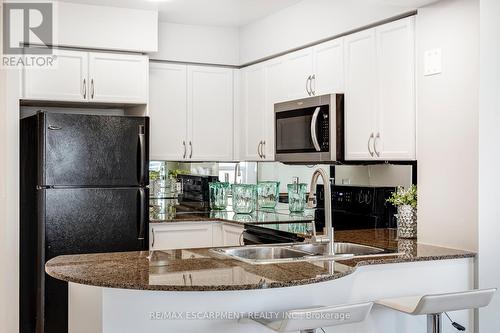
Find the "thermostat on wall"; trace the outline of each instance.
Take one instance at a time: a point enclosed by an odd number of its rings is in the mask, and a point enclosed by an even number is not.
[[[441,49],[431,49],[433,50],[429,50],[424,53],[424,75],[427,76],[439,74],[442,72],[442,56]]]

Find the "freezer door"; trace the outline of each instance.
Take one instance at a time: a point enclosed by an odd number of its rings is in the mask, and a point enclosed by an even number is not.
[[[148,188],[80,188],[78,189],[44,189],[45,195],[45,255],[47,260],[62,254],[75,254],[109,252],[147,250],[147,236]]]
[[[41,155],[43,170],[41,174],[42,180],[40,185],[73,186],[129,186],[148,185],[148,173],[149,137],[148,133],[149,119],[144,117],[104,116],[54,113],[41,113],[39,122],[42,143]]]
[[[45,202],[44,237],[44,249],[46,261],[59,255],[126,251],[147,250],[148,244],[147,236],[148,224],[148,193],[147,188],[130,188],[108,189],[87,188],[83,189],[50,189],[40,190],[41,200]],[[67,283],[55,279],[44,273],[42,267],[40,272],[41,276],[41,284],[38,313],[40,332],[49,333],[67,333],[68,321],[68,292]]]

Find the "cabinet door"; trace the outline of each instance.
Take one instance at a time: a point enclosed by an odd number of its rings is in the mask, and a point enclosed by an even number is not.
[[[90,100],[94,102],[124,103],[145,104],[148,102],[148,56],[110,53],[89,53]]]
[[[312,89],[315,95],[320,95],[344,92],[344,67],[343,38],[339,38],[331,41],[320,44],[314,47],[313,53],[314,75],[312,82]]]
[[[150,224],[150,250],[163,250],[176,249],[197,248],[212,247],[212,223],[208,222],[191,223],[187,222],[156,224]]]
[[[303,50],[297,51],[285,56],[286,68],[285,76],[284,77],[280,84],[286,86],[288,100],[291,100],[303,98],[313,95],[312,90],[313,60],[313,48],[308,48]],[[307,79],[311,76],[311,80]]]
[[[244,229],[244,227],[242,226],[226,224],[223,224],[222,227],[223,238],[223,242],[224,246],[237,246],[244,245],[243,242],[242,236]]]
[[[190,66],[188,69],[188,109],[189,159],[201,161],[229,161],[233,159],[233,130],[234,126],[233,119],[233,70],[225,68],[197,66]]]
[[[159,63],[151,63],[149,75],[150,79],[148,113],[151,119],[150,124],[150,160],[171,160],[175,161],[182,160],[187,156],[187,66],[183,65]]]
[[[270,110],[274,113],[274,103],[284,102],[289,100],[287,86],[286,81],[288,78],[287,69],[288,71],[286,59],[284,57],[280,57],[266,62],[265,64],[267,71],[267,87],[268,94],[267,103]],[[305,88],[305,82],[304,85]]]
[[[376,58],[376,52],[375,33],[374,28],[345,37],[345,131],[345,155],[346,160],[365,160],[372,159],[374,154],[373,151],[374,132],[377,100],[376,99],[377,90],[376,67],[377,63]]]
[[[52,69],[23,68],[23,94],[25,99],[40,100],[63,101],[78,101],[76,102],[86,101],[88,94],[88,52],[73,51],[54,49],[53,51],[57,59],[55,63],[56,67]]]
[[[267,127],[271,127],[273,121],[271,111],[266,106],[266,100],[267,96],[266,87],[266,68],[262,65],[256,65],[244,69],[241,74],[241,102],[240,115],[241,127],[243,134],[242,138],[240,139],[242,159],[253,161],[263,160],[264,156],[269,157],[262,152],[263,141],[270,141],[267,137],[268,132]]]
[[[414,17],[393,22],[376,28],[379,77],[379,97],[376,140],[376,158],[382,160],[415,160],[416,132],[415,98],[414,23]]]

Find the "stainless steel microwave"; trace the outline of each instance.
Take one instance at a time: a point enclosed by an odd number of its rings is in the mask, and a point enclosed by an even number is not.
[[[330,94],[275,104],[275,152],[277,161],[292,163],[331,163],[343,161],[344,157],[344,94]]]

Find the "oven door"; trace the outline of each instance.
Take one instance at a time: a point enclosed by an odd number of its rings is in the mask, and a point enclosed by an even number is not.
[[[275,138],[276,160],[287,162],[311,162],[328,161],[331,159],[330,148],[330,109],[328,104],[322,105],[309,106],[302,108],[275,112]]]

